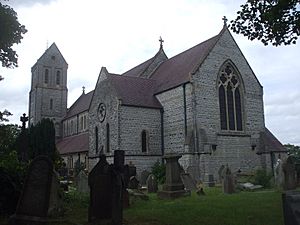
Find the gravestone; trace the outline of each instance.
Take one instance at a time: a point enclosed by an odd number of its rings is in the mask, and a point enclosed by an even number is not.
[[[156,179],[154,175],[152,174],[150,174],[147,179],[146,184],[147,182],[147,187],[148,193],[157,193],[158,189],[158,184]]]
[[[284,224],[287,225],[300,225],[300,192],[292,191],[287,191],[283,193],[282,194],[283,212],[284,220]]]
[[[166,179],[165,183],[162,188],[162,189],[163,190],[158,192],[158,197],[163,198],[176,198],[178,197],[190,195],[190,191],[186,190],[184,190],[184,186],[182,181],[180,177],[180,166],[178,160],[181,156],[182,155],[168,154],[170,155],[166,155],[163,157],[166,161]]]
[[[128,164],[128,169],[129,177],[136,176],[137,172],[136,174],[136,168],[132,163],[131,161],[129,165]]]
[[[82,193],[89,193],[88,178],[88,177],[84,171],[82,169],[77,176],[75,178],[75,183],[77,190],[78,191]]]
[[[11,219],[11,224],[17,224],[15,225],[26,224],[44,224],[48,222],[48,217],[50,213],[55,207],[53,204],[56,204],[57,198],[56,196],[51,197],[50,195],[57,195],[55,184],[57,181],[53,175],[53,165],[51,161],[48,157],[44,156],[38,156],[32,162],[30,166],[20,198],[17,206],[16,213]]]
[[[196,181],[191,177],[189,173],[183,173],[180,175],[186,190],[188,190],[193,191],[197,189],[196,185]]]
[[[296,188],[296,183],[297,185],[296,179],[296,175],[295,164],[292,157],[290,156],[289,156],[286,161],[282,164],[282,168],[284,173],[284,187],[283,185],[284,190],[292,190]]]
[[[131,176],[129,180],[128,187],[130,189],[138,189],[139,187],[139,183],[138,179],[134,176]]]
[[[223,193],[227,194],[231,194],[235,192],[235,186],[234,177],[232,173],[231,172],[231,171],[228,166],[226,166],[224,175],[223,184]]]
[[[224,164],[223,166],[222,164],[218,171],[219,181],[221,184],[223,181],[225,168]]]
[[[278,159],[275,166],[274,171],[274,175],[275,185],[279,188],[283,188],[284,184],[284,174],[282,166],[282,160],[280,159]]]
[[[142,185],[146,185],[146,181],[148,177],[150,174],[150,172],[146,170],[145,170],[141,172],[141,176],[140,183]]]
[[[88,222],[94,222],[100,220],[106,219],[110,219],[112,215],[111,216],[112,200],[111,202],[112,196],[112,184],[110,167],[106,160],[106,155],[100,155],[100,160],[95,166],[89,174],[88,179],[88,184],[90,188],[90,201],[88,215]]]

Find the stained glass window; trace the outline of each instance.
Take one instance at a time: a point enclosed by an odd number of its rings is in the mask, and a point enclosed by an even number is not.
[[[219,94],[220,119],[221,130],[241,131],[243,130],[242,111],[242,107],[241,84],[238,75],[233,66],[228,63],[223,68],[220,75],[219,80],[218,90]]]

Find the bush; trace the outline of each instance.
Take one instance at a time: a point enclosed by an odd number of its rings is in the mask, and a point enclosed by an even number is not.
[[[258,184],[264,186],[266,188],[270,188],[271,186],[271,181],[272,175],[271,173],[267,173],[267,171],[262,169],[260,169],[256,171],[254,177],[254,184]]]
[[[163,184],[165,182],[166,176],[166,169],[165,164],[161,163],[158,161],[152,166],[152,170],[151,172],[155,177],[157,180],[159,184]]]

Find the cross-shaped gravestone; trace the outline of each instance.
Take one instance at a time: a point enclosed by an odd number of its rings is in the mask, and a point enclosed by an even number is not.
[[[28,121],[28,116],[27,118],[26,113],[24,113],[23,116],[20,117],[20,121],[22,122],[22,130],[25,130],[26,126],[26,122]]]

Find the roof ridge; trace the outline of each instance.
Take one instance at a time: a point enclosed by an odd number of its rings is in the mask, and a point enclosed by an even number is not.
[[[109,74],[109,76],[121,77],[125,79],[140,79],[144,80],[157,81],[155,79],[142,77],[136,76],[129,76],[123,75],[113,74]]]

